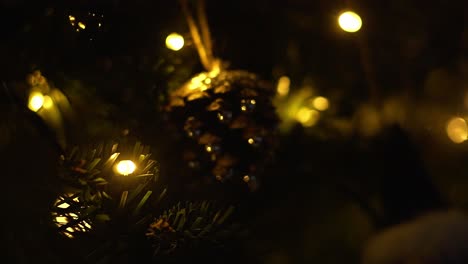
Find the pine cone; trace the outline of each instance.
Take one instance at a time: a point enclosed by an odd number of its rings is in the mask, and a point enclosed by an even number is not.
[[[247,182],[252,190],[257,186],[258,177],[267,162],[271,158],[276,142],[276,129],[279,121],[272,100],[275,90],[252,73],[242,71],[223,71],[219,73],[213,72],[200,74],[194,77],[185,85],[171,93],[169,102],[165,109],[167,113],[169,124],[182,139],[183,153],[184,160],[188,166],[198,171],[200,175],[221,181]]]

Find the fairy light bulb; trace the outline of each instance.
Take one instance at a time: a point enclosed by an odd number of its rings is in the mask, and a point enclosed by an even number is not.
[[[448,136],[454,143],[459,144],[467,140],[468,138],[468,126],[466,122],[463,118],[457,117],[453,117],[455,118],[450,119],[447,125],[446,130]]]
[[[289,93],[290,85],[290,78],[286,76],[282,76],[278,81],[277,89],[277,93],[281,96],[285,96]]]
[[[177,51],[183,48],[184,44],[184,37],[177,33],[172,33],[166,37],[166,46],[167,48],[172,50]]]
[[[44,96],[43,106],[45,109],[49,109],[53,107],[53,99],[49,96]]]
[[[44,97],[41,93],[37,92],[34,92],[33,94],[32,92],[29,98],[28,108],[33,111],[36,112],[40,109],[41,109],[44,104]]]
[[[351,11],[346,11],[340,15],[338,19],[338,23],[342,30],[352,33],[359,31],[362,26],[362,21],[359,15]]]
[[[121,160],[116,166],[116,171],[120,174],[126,176],[133,173],[135,171],[136,167],[135,163],[133,161],[129,160]]]
[[[329,102],[327,98],[321,96],[314,98],[312,101],[312,106],[316,109],[320,111],[324,111],[328,109],[329,105]]]

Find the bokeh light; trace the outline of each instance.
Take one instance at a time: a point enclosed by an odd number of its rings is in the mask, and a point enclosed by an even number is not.
[[[49,109],[53,107],[53,101],[51,97],[49,96],[44,96],[43,106],[45,109]]]
[[[175,33],[171,33],[171,34],[167,36],[166,41],[166,47],[172,50],[177,51],[181,49],[184,45],[184,37],[179,34]]]
[[[317,97],[313,99],[312,100],[312,106],[316,109],[320,111],[324,111],[328,109],[329,107],[329,102],[327,98],[320,96]]]
[[[307,107],[304,107],[300,108],[296,115],[296,120],[306,127],[310,127],[316,124],[320,116],[320,114],[317,110],[311,109]]]
[[[290,78],[286,76],[282,76],[278,81],[277,90],[278,95],[283,96],[287,95],[289,93],[290,85]]]
[[[342,30],[352,33],[359,31],[362,26],[362,21],[359,15],[351,11],[346,11],[340,15],[338,19],[338,23]]]
[[[450,119],[447,125],[446,130],[448,136],[454,143],[458,144],[463,142],[467,140],[468,136],[468,126],[466,122],[463,118],[457,117],[455,117]]]

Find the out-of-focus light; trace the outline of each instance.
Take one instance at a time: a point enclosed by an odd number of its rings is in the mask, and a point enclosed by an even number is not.
[[[136,167],[136,166],[134,162],[130,160],[122,160],[117,164],[116,169],[119,174],[126,176],[133,173],[135,171]]]
[[[249,144],[254,144],[255,142],[256,141],[252,138],[249,138],[248,141]]]
[[[33,94],[32,92],[29,98],[29,102],[28,105],[29,109],[35,112],[36,112],[41,108],[43,107],[44,103],[44,97],[41,93],[37,92],[34,92]]]
[[[243,178],[243,181],[247,183],[248,182],[250,181],[250,176],[249,175],[245,175]]]
[[[457,117],[453,117],[455,118],[450,119],[447,125],[446,130],[448,136],[453,142],[458,144],[463,142],[467,140],[468,138],[468,126],[466,122],[463,118]]]
[[[210,146],[206,146],[206,148],[205,148],[207,152],[211,152],[212,151],[212,147]]]
[[[287,95],[289,93],[290,85],[290,78],[286,76],[282,76],[278,81],[277,90],[278,95],[283,96]]]
[[[299,109],[299,110],[296,114],[296,120],[306,127],[310,127],[317,123],[318,120],[320,116],[320,114],[317,110],[311,109],[307,107],[303,107]]]
[[[352,33],[359,31],[362,26],[362,21],[359,15],[351,11],[348,11],[341,14],[338,19],[338,23],[342,30]]]
[[[170,49],[176,51],[180,50],[184,45],[184,38],[179,34],[175,33],[171,33],[171,34],[167,36],[166,41],[166,47]]]
[[[78,22],[78,26],[82,29],[85,29],[86,27],[86,25],[82,22]]]
[[[327,98],[321,96],[314,98],[312,101],[312,106],[316,109],[320,111],[324,111],[328,109],[329,105],[329,102]]]
[[[76,19],[74,16],[69,15],[69,21],[73,23]]]
[[[45,109],[49,109],[53,107],[53,101],[51,97],[49,96],[44,96],[44,99],[43,106]]]

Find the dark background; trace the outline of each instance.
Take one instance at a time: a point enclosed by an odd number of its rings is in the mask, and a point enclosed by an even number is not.
[[[240,0],[236,1],[207,1],[207,11],[216,55],[230,63],[230,68],[249,70],[275,83],[282,74],[291,77],[291,93],[311,83],[316,92],[330,99],[331,110],[316,127],[304,128],[299,124],[281,134],[279,147],[274,162],[265,174],[265,184],[259,192],[251,197],[253,237],[250,243],[252,258],[264,263],[358,263],[361,250],[366,240],[380,230],[429,210],[442,207],[464,208],[468,202],[465,158],[467,153],[466,144],[454,144],[445,135],[445,124],[449,117],[466,114],[467,32],[466,3],[459,1],[325,1],[296,0],[288,1]],[[177,1],[26,1],[2,0],[0,7],[0,76],[5,90],[22,81],[31,70],[40,69],[45,77],[68,95],[79,116],[78,124],[69,124],[68,134],[75,144],[90,139],[103,139],[127,129],[153,146],[156,157],[160,158],[163,174],[176,173],[178,164],[167,138],[158,108],[168,91],[177,87],[202,69],[185,20]],[[403,118],[380,124],[371,135],[362,133],[358,121],[375,112],[380,116],[387,102],[395,102]],[[350,8],[363,18],[363,27],[357,34],[349,34],[340,30],[336,22],[339,12]],[[178,52],[169,51],[163,42],[170,32],[178,32],[186,38],[186,46]],[[38,155],[18,136],[18,157],[35,159]],[[79,32],[68,21],[69,14],[87,23],[86,29]],[[336,130],[335,121],[342,121],[349,125],[345,132]],[[48,142],[41,133],[34,142]]]

